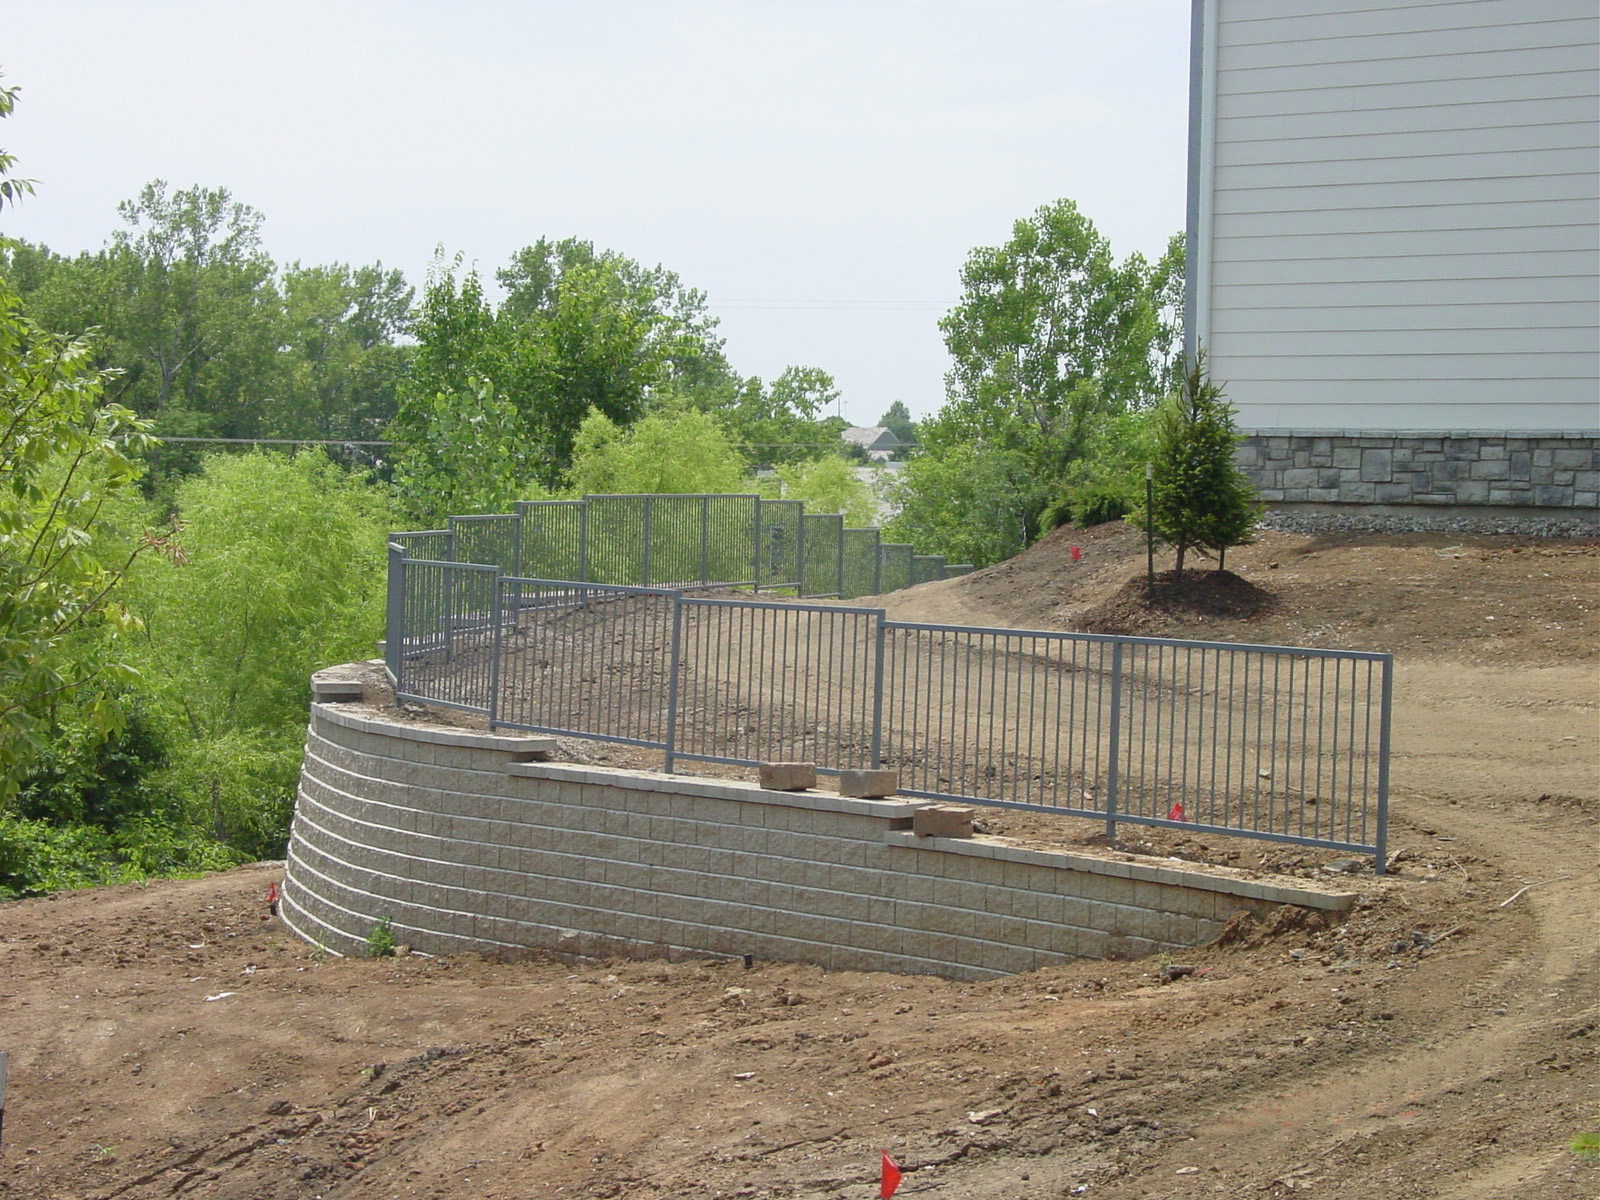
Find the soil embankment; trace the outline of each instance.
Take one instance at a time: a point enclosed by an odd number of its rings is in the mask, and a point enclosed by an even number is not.
[[[1398,660],[1392,880],[1358,879],[1366,898],[1345,924],[1250,928],[1185,960],[1196,972],[1163,984],[1158,962],[1079,963],[982,985],[791,966],[331,959],[291,939],[265,910],[270,863],[211,877],[0,904],[0,1049],[11,1053],[0,1197],[140,1200],[185,1195],[294,1200],[408,1197],[864,1197],[875,1195],[879,1150],[909,1169],[901,1195],[1006,1200],[1330,1196],[1594,1199],[1600,1176],[1564,1148],[1600,1115],[1600,817],[1596,735],[1600,547],[1594,540],[1269,534],[1227,564],[1266,599],[1255,611],[1130,611],[1126,585],[1143,571],[1143,543],[1132,530],[1061,532],[1009,564],[883,598],[896,618],[1060,628],[1131,621],[1139,633],[1394,650]],[[1298,872],[1320,868],[1298,852],[1249,843],[1245,863]],[[1001,811],[986,818],[1000,833],[1047,836],[1042,817]]]

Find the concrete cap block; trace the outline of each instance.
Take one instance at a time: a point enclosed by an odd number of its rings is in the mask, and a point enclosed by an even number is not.
[[[891,770],[841,770],[838,777],[838,794],[845,797],[875,799],[884,798],[892,795],[898,790],[898,772]]]
[[[312,695],[317,700],[327,702],[358,702],[364,699],[364,686],[359,680],[327,679],[313,677],[311,683]]]
[[[767,790],[784,791],[802,791],[815,787],[817,782],[816,764],[803,762],[773,762],[760,764],[758,768],[758,782],[760,787]]]
[[[973,837],[973,820],[975,812],[971,807],[952,805],[929,805],[917,809],[913,816],[913,833],[920,837],[968,838]]]

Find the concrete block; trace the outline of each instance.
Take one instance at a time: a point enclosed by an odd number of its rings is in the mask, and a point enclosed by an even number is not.
[[[898,773],[892,770],[843,770],[838,775],[838,795],[845,797],[877,799],[893,795],[898,787]]]
[[[973,836],[973,821],[976,810],[965,806],[936,804],[917,809],[913,818],[913,833],[920,837],[969,838]],[[893,775],[892,771],[883,773]]]
[[[1361,452],[1360,479],[1369,482],[1385,482],[1389,480],[1392,470],[1392,452],[1388,449],[1367,448]]]
[[[816,786],[817,773],[815,764],[806,762],[773,762],[761,764],[758,768],[758,784],[763,789],[781,791],[803,791]]]

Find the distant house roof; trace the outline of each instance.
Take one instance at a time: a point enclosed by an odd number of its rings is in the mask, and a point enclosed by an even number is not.
[[[859,427],[851,426],[844,429],[840,435],[845,442],[858,445],[869,452],[879,451],[888,453],[900,448],[904,445],[887,427]]]

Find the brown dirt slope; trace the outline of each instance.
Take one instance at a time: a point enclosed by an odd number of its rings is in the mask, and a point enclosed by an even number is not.
[[[1324,929],[1291,919],[1192,954],[1196,974],[1161,984],[1158,963],[1080,963],[980,985],[772,964],[497,963],[476,959],[333,960],[291,939],[265,912],[272,863],[215,876],[0,904],[0,1046],[12,1059],[0,1158],[0,1197],[472,1198],[477,1197],[875,1197],[880,1149],[909,1169],[900,1194],[948,1198],[1323,1197],[1596,1199],[1600,1174],[1564,1148],[1600,1116],[1600,807],[1597,795],[1595,543],[1425,537],[1311,539],[1270,533],[1228,565],[1273,601],[1260,616],[1167,613],[1163,632],[1396,650],[1398,668],[1394,819],[1399,875],[1354,880],[1364,899],[1346,923]],[[1055,536],[1007,565],[884,598],[897,617],[1032,626],[1116,618],[1117,593],[1143,566],[1138,535],[1116,527]],[[1310,869],[1283,851],[1249,846],[1250,866]],[[989,818],[1008,833],[1045,819],[1006,812]]]

